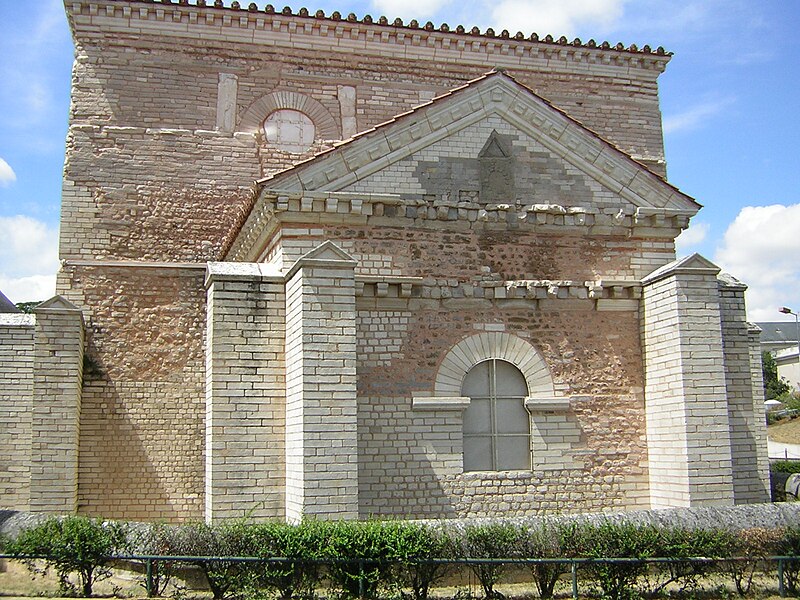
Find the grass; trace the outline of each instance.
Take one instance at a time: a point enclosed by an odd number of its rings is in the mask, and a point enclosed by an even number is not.
[[[769,439],[781,443],[800,444],[800,418],[793,418],[795,419],[786,420],[776,423],[768,427],[767,431]]]

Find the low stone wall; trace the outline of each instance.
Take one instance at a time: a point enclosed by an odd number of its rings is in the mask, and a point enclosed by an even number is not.
[[[585,522],[594,523],[609,521],[616,523],[630,523],[663,527],[681,527],[689,529],[698,529],[720,527],[734,531],[755,528],[779,528],[800,526],[800,503],[783,502],[742,505],[729,507],[672,508],[640,511],[597,513],[585,513],[568,515],[533,517],[501,520],[508,522],[532,525],[543,523]],[[483,522],[495,522],[502,519],[484,519]]]
[[[619,523],[631,523],[664,527],[682,527],[690,529],[721,527],[734,531],[755,528],[779,528],[800,526],[800,502],[792,503],[770,503],[725,507],[680,508],[610,513],[588,513],[558,516],[532,517],[502,520],[509,522],[530,524],[564,522],[583,522],[596,523],[604,521]],[[0,510],[0,537],[15,538],[21,530],[32,526],[49,516],[19,511]],[[480,519],[458,520],[438,520],[436,523],[451,524],[499,521],[501,519]]]

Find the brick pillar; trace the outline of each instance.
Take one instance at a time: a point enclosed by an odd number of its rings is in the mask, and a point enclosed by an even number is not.
[[[771,490],[766,426],[765,401],[765,396],[762,365],[761,328],[752,323],[747,323],[748,331],[753,408],[753,435],[756,443],[758,476],[761,484],[759,490],[763,489],[766,498],[758,501],[770,502],[771,497]]]
[[[285,372],[284,353],[285,305],[283,275],[271,265],[231,263],[209,263],[207,273],[206,432],[205,512],[207,521],[242,517],[246,514],[257,519],[284,518],[284,466]]]
[[[721,505],[733,505],[731,448],[719,298],[717,279],[718,267],[696,254],[662,267],[643,280],[643,343],[646,385],[645,389],[651,504],[652,508]]]
[[[84,347],[84,322],[80,310],[61,296],[56,296],[35,308],[33,398],[31,425],[30,510],[34,512],[73,513],[77,511],[79,433]]]
[[[721,315],[721,319],[730,429],[734,500],[735,504],[769,502],[768,467],[766,440],[766,428],[762,401],[757,408],[754,401],[751,362],[751,344],[746,317],[744,294],[747,286],[727,274],[721,274],[718,281]]]
[[[341,519],[356,519],[358,515],[355,299],[354,261],[332,243],[327,242],[298,260],[287,275],[286,302],[286,514],[288,520],[297,520],[304,516]]]

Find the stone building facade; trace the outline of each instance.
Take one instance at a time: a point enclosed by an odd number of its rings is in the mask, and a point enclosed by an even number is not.
[[[760,398],[757,337],[745,321],[744,286],[698,255],[675,261],[674,240],[701,206],[666,181],[657,81],[671,57],[662,50],[561,40],[316,13],[145,0],[71,0],[65,3],[76,47],[62,204],[58,296],[37,307],[34,317],[0,317],[0,448],[0,502],[4,507],[150,520],[222,519],[249,514],[256,518],[458,517],[761,502],[768,499],[766,445]]]

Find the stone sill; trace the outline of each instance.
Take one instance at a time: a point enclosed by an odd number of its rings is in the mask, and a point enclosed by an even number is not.
[[[470,397],[414,397],[412,400],[412,410],[423,411],[456,410],[465,410],[470,404]]]

